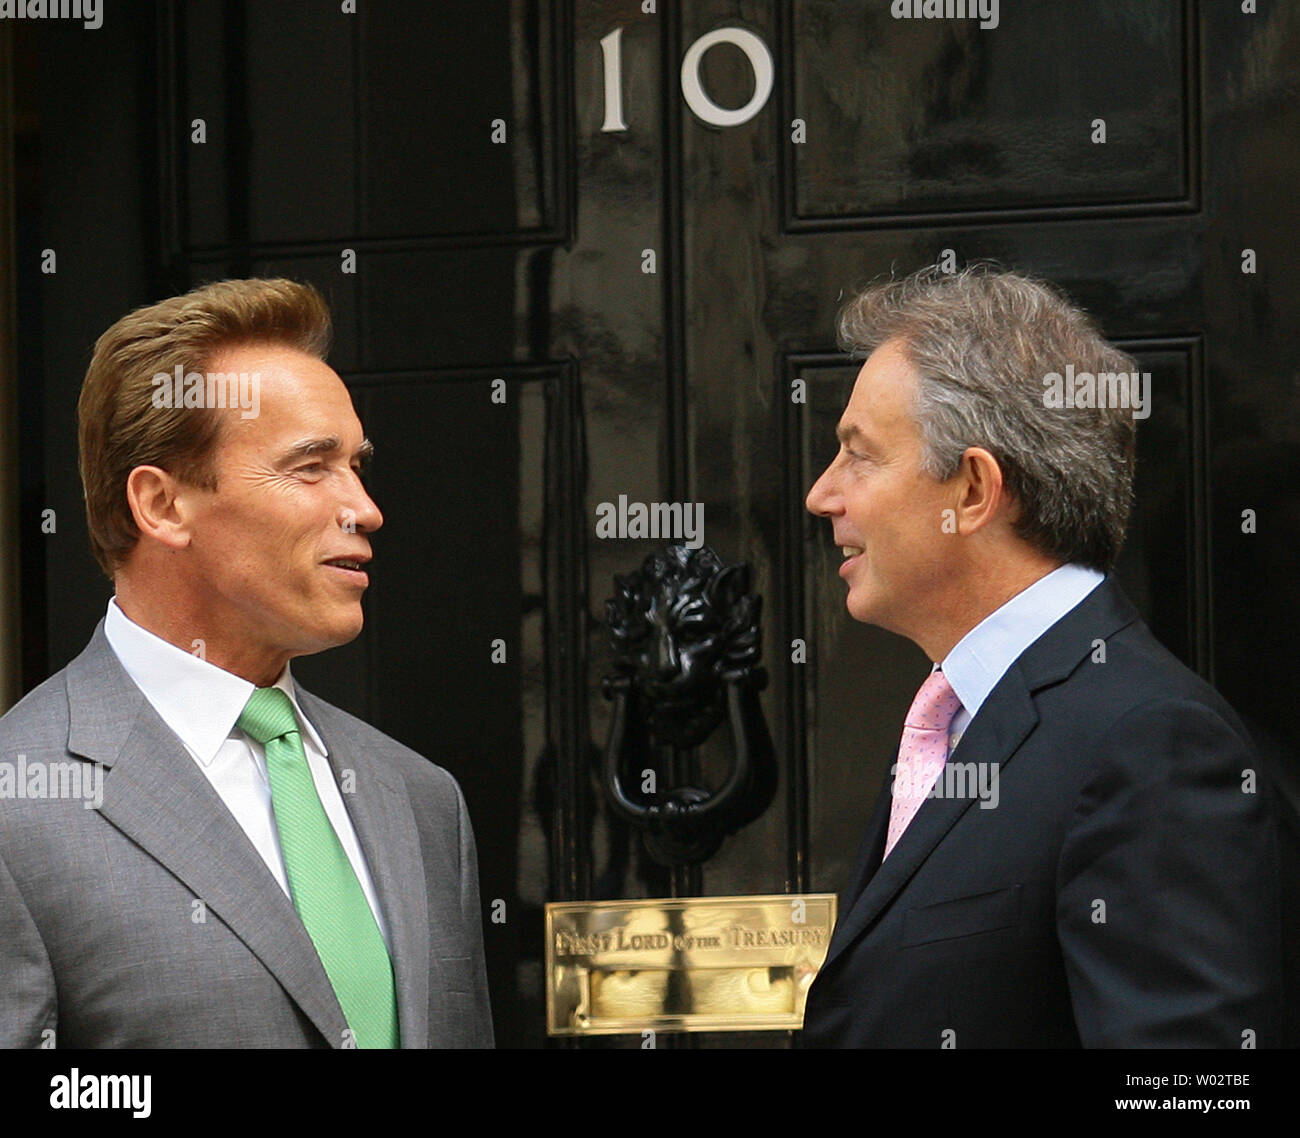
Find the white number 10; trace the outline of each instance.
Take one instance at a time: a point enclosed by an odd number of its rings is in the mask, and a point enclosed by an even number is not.
[[[705,34],[691,44],[683,58],[680,81],[683,96],[691,111],[704,122],[719,127],[738,126],[755,117],[767,102],[773,88],[774,72],[772,56],[764,41],[754,33],[738,27],[724,27]],[[706,94],[700,81],[699,71],[702,58],[712,46],[726,42],[738,48],[746,55],[754,72],[755,86],[753,95],[745,105],[733,110],[720,107]],[[603,61],[605,112],[602,132],[620,132],[628,130],[623,115],[621,80],[621,27],[600,39]]]

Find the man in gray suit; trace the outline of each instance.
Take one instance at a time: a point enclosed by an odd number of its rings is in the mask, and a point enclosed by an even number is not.
[[[360,631],[371,535],[383,522],[359,475],[371,449],[339,376],[323,362],[330,333],[328,310],[315,289],[283,280],[222,281],[136,311],[111,327],[97,343],[78,404],[81,467],[92,546],[116,593],[84,652],[0,719],[0,1045],[90,1047],[443,1047],[492,1045],[474,841],[462,794],[452,776],[408,748],[295,686],[288,661],[354,640]]]

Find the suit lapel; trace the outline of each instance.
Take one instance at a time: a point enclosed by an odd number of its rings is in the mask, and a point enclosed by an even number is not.
[[[355,789],[342,795],[369,870],[388,929],[398,1004],[400,1038],[403,1049],[427,1047],[429,992],[429,925],[425,874],[418,831],[408,792],[398,773],[381,768],[345,715],[299,689],[299,701],[327,744],[331,768],[340,787],[353,785]]]
[[[1066,678],[1092,650],[1094,640],[1107,638],[1138,619],[1138,614],[1119,587],[1109,578],[1030,646],[1002,677],[967,728],[949,762],[998,764],[999,777],[1039,721],[1032,693]],[[822,970],[826,970],[844,950],[873,924],[967,810],[975,804],[975,797],[926,799],[887,859],[881,861],[891,802],[888,783],[874,810],[850,886],[857,891],[835,929]]]
[[[892,802],[891,791],[892,779],[887,777],[881,791],[877,797],[853,868],[846,881],[846,885],[841,894],[847,904],[843,912],[848,912],[881,864],[887,833]]]
[[[341,1046],[347,1024],[317,953],[292,904],[213,787],[123,669],[105,640],[101,623],[85,652],[69,665],[67,685],[70,710],[69,752],[106,766],[100,814],[190,888],[211,913],[219,917],[275,977],[332,1046]]]
[[[887,858],[880,862],[892,799],[886,786],[869,827],[870,857],[863,869],[864,885],[843,919],[837,923],[823,968],[828,967],[839,954],[878,917],[977,798],[973,796],[927,798]],[[1000,773],[1010,763],[1016,750],[1038,722],[1033,702],[1018,670],[1013,665],[967,729],[948,762],[998,764]]]

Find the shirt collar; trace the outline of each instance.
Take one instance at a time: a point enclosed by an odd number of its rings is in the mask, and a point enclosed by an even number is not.
[[[255,685],[167,642],[129,619],[122,611],[114,598],[110,598],[105,619],[105,637],[130,677],[165,722],[204,766],[210,765],[223,743],[230,737]],[[288,663],[273,686],[282,689],[291,701],[305,736],[326,756],[329,751],[300,706]]]
[[[1006,602],[969,631],[952,649],[940,665],[967,713],[973,718],[998,682],[1019,656],[1060,619],[1079,604],[1105,578],[1103,573],[1075,564],[1066,564],[1052,571]]]

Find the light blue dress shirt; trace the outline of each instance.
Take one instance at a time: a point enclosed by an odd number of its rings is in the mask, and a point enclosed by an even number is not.
[[[1049,573],[1009,600],[974,627],[955,645],[940,665],[963,707],[955,715],[949,730],[949,748],[950,752],[993,689],[1017,658],[1052,626],[1087,597],[1106,578],[1099,571],[1068,563]]]

